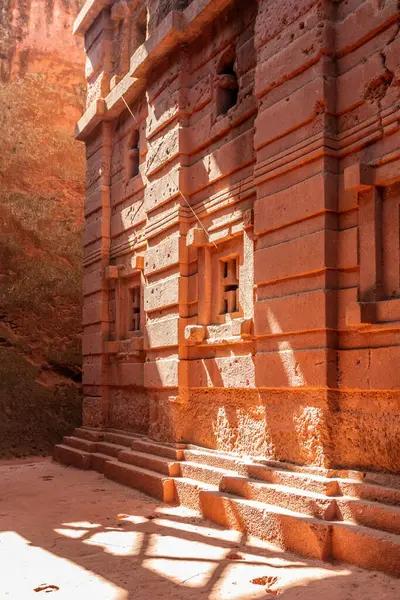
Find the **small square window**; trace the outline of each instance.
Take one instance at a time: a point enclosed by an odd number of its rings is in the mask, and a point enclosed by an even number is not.
[[[229,314],[238,312],[239,308],[239,289],[238,266],[238,257],[232,257],[234,258],[223,259],[220,261],[221,265],[221,301],[220,314]]]
[[[139,174],[139,164],[140,160],[139,143],[139,133],[138,129],[133,129],[130,133],[128,137],[128,142],[126,152],[126,177],[127,181],[128,181]]]
[[[220,57],[217,67],[216,86],[216,108],[217,116],[226,114],[229,110],[237,104],[238,98],[239,86],[235,63],[236,59],[234,48],[231,48]]]
[[[140,286],[135,286],[130,289],[130,294],[131,316],[131,322],[130,331],[139,331],[141,326],[140,291]]]

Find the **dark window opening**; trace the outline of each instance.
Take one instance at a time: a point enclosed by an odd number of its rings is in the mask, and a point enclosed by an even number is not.
[[[139,173],[139,130],[134,130],[129,137],[127,152],[127,178],[128,180],[138,175]]]
[[[238,80],[235,68],[235,56],[231,53],[226,59],[222,61],[220,66],[218,69],[218,74],[216,82],[217,88],[216,100],[217,106],[217,115],[222,115],[227,113],[229,109],[236,105],[238,100],[238,90],[239,92]]]
[[[239,297],[238,262],[237,257],[222,261],[222,267],[221,271],[222,275],[222,299],[221,314],[228,314],[238,312],[239,308]]]
[[[130,289],[131,297],[131,331],[139,331],[140,329],[141,314],[140,305],[140,286],[136,286]]]

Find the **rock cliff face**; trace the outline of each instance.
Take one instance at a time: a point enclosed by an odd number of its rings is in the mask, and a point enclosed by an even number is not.
[[[84,150],[73,138],[74,126],[82,112],[85,91],[84,78],[84,54],[79,42],[72,35],[72,24],[81,4],[80,0],[4,0],[0,5],[0,340],[0,455],[47,452],[60,435],[78,423],[81,408],[80,385],[81,360],[80,339],[81,315],[81,235],[83,206]]]

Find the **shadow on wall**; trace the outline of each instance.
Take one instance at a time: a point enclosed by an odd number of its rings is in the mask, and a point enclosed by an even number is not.
[[[329,391],[328,386],[336,388],[336,353],[321,347],[305,353],[294,346],[284,332],[296,330],[295,319],[287,309],[286,314],[273,308],[274,303],[266,302],[254,319],[263,318],[265,331],[275,336],[266,343],[259,341],[257,354],[254,342],[240,348],[225,350],[209,347],[201,360],[196,357],[196,380],[189,392],[189,403],[175,408],[171,403],[158,411],[165,422],[169,419],[173,424],[165,438],[181,440],[227,451],[243,452],[282,461],[326,467],[344,466],[396,470],[400,465],[395,455],[395,434],[390,434],[390,417],[386,415],[385,436],[377,436],[371,445],[368,434],[375,428],[359,407],[363,401],[362,395],[354,400],[355,410],[342,411],[342,396],[337,390]],[[255,48],[246,47],[246,53],[241,49],[225,46],[212,63],[212,112],[207,135],[196,137],[191,147],[193,154],[187,156],[187,167],[194,167],[197,188],[186,182],[192,192],[190,201],[195,207],[206,188],[210,195],[228,191],[235,201],[234,210],[239,220],[254,202],[254,190],[246,193],[245,178],[251,179],[254,162],[253,128],[257,107],[248,71],[254,66]],[[251,39],[257,2],[247,3],[248,14],[243,17],[243,2],[236,2],[227,21],[234,22],[236,10],[242,10],[242,17],[247,19],[246,44]],[[132,224],[143,209],[143,203],[139,202],[119,216],[121,230]],[[152,108],[157,121],[161,123],[164,112],[171,109],[170,98],[162,100],[158,98]],[[154,387],[166,385],[165,374],[160,371],[153,376]],[[219,225],[204,209],[202,218],[217,229]],[[227,205],[218,216],[231,216],[232,206]],[[198,111],[203,110],[206,94],[201,91]],[[164,422],[164,432],[155,432],[154,437],[160,440],[167,429]],[[160,177],[158,172],[148,175],[151,182]],[[164,162],[168,161],[168,148],[164,149]],[[240,382],[245,389],[235,388],[235,382]],[[129,242],[129,233],[124,233],[123,241]],[[159,65],[159,74],[163,73],[165,65]],[[160,150],[160,146],[153,153],[153,160]],[[189,126],[196,124],[189,116]],[[162,6],[169,11],[171,3]],[[244,53],[246,57],[245,68],[242,63]],[[177,377],[171,377],[173,387]],[[217,36],[217,23],[213,32]]]
[[[266,352],[256,354],[254,342],[237,349],[223,350],[208,348],[204,359],[196,359],[196,383],[190,382],[189,404],[180,408],[179,439],[222,450],[242,452],[300,463],[313,463],[326,467],[331,454],[331,440],[327,391],[323,389],[313,389],[308,376],[316,367],[302,360],[302,353],[297,352],[285,338],[283,328],[272,308],[265,303],[269,332],[278,336],[274,346]],[[233,208],[239,221],[254,203],[254,190],[247,193],[241,188],[244,180],[251,178],[254,162],[253,126],[258,111],[249,73],[255,62],[255,49],[247,43],[244,63],[243,48],[231,46],[221,52],[212,63],[214,70],[211,124],[210,136],[219,141],[211,143],[211,149],[201,148],[196,150],[188,165],[196,168],[196,180],[204,183],[212,193],[229,190],[236,202]],[[257,3],[251,1],[244,16],[242,3],[237,2],[224,16],[229,15],[227,22],[234,22],[240,16],[248,30],[244,38],[248,41],[253,37]],[[160,121],[167,106],[156,100],[153,112]],[[325,353],[318,368],[322,371],[326,370]],[[269,391],[258,391],[269,387],[272,380],[276,388]],[[195,205],[198,195],[195,190],[190,200]],[[232,209],[229,205],[224,211],[224,216],[229,216]],[[162,373],[156,376],[158,384],[162,385]],[[236,381],[243,385],[244,390],[234,387]],[[210,224],[210,220],[204,211],[204,219]],[[223,244],[225,239],[216,243]]]

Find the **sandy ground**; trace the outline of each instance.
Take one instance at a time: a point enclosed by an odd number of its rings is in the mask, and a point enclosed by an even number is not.
[[[400,597],[400,581],[375,572],[366,572],[349,565],[332,565],[300,558],[237,532],[224,530],[206,521],[193,511],[160,504],[137,492],[107,480],[96,472],[84,472],[52,463],[50,459],[28,459],[0,461],[0,600],[18,600],[39,599],[53,593],[55,600],[107,600],[198,600],[244,600],[268,598],[278,595],[284,600],[394,600]]]

